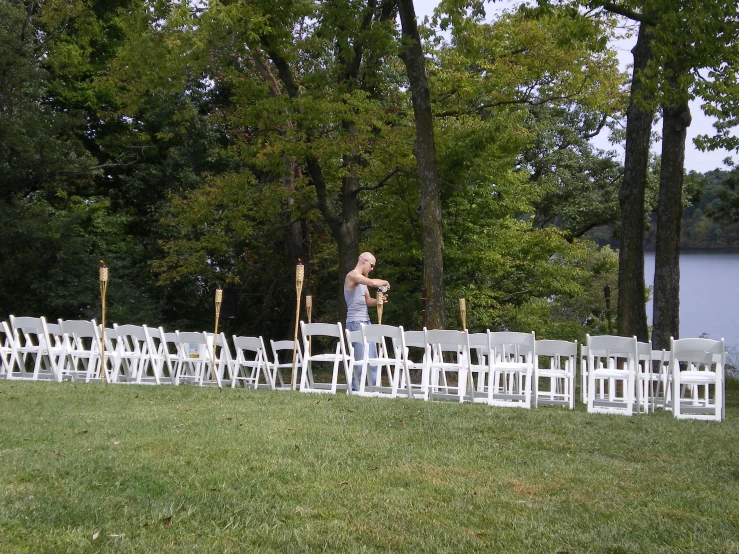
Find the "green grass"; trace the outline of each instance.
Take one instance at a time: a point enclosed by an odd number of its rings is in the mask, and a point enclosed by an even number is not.
[[[396,401],[280,392],[160,387],[0,381],[0,552],[570,552],[739,552],[739,382],[730,380],[725,422],[675,421],[668,412],[627,417],[587,414],[581,405],[574,413],[555,406],[533,410],[401,400]]]

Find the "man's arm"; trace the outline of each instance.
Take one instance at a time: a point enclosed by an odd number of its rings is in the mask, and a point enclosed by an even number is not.
[[[390,288],[390,284],[388,281],[380,279],[371,279],[356,271],[352,271],[347,274],[345,281],[346,288],[350,290],[356,287],[356,285],[361,284],[376,288],[382,286]]]

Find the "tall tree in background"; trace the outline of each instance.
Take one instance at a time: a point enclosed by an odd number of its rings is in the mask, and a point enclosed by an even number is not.
[[[403,40],[400,55],[406,67],[411,93],[416,131],[415,152],[421,200],[419,207],[422,225],[424,261],[424,284],[427,291],[426,320],[428,327],[441,329],[445,327],[443,245],[441,206],[438,187],[438,169],[431,103],[431,95],[427,80],[423,50],[417,24],[413,0],[398,0]]]
[[[641,22],[636,45],[632,51],[634,58],[633,72],[627,117],[624,168],[624,175],[619,194],[621,217],[618,284],[617,318],[619,334],[628,336],[636,335],[640,341],[648,341],[644,271],[645,194],[647,179],[651,130],[654,110],[642,95],[644,71],[651,56],[651,30]]]
[[[685,149],[687,129],[691,122],[689,100],[697,96],[710,98],[713,87],[723,88],[727,84],[702,76],[709,72],[722,71],[736,75],[739,70],[736,43],[739,38],[739,12],[735,2],[716,2],[709,5],[699,2],[685,0],[672,10],[661,10],[655,29],[655,41],[653,67],[662,69],[662,75],[654,89],[660,100],[663,120],[660,189],[657,210],[657,228],[653,304],[654,308],[652,342],[658,348],[669,348],[670,337],[679,338],[680,251]],[[732,125],[725,118],[719,125]]]

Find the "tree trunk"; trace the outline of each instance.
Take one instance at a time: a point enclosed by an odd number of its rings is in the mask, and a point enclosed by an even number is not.
[[[443,271],[443,243],[440,201],[438,187],[438,172],[434,136],[430,92],[425,73],[424,56],[417,26],[413,0],[398,0],[403,39],[406,43],[401,49],[400,56],[406,67],[411,91],[416,129],[415,153],[420,190],[424,261],[424,285],[427,290],[426,320],[428,328],[444,328],[445,320]]]
[[[619,194],[622,215],[621,240],[619,256],[618,293],[617,318],[619,334],[625,336],[637,336],[640,341],[648,341],[644,272],[645,194],[653,110],[647,108],[640,102],[642,85],[640,71],[644,69],[651,56],[651,39],[646,23],[641,23],[637,42],[633,50],[634,65],[630,99],[627,116],[624,176]]]
[[[687,99],[686,101],[663,108],[662,150],[659,195],[657,209],[657,222],[653,314],[653,326],[652,341],[655,349],[670,348],[670,337],[679,338],[679,305],[680,271],[679,264],[685,148],[687,129],[691,122],[691,115]]]

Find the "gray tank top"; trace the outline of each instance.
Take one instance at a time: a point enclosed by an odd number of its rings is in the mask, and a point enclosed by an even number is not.
[[[344,294],[347,307],[347,322],[358,322],[369,321],[368,311],[365,296],[367,288],[366,285],[359,284],[352,290],[344,289]]]

